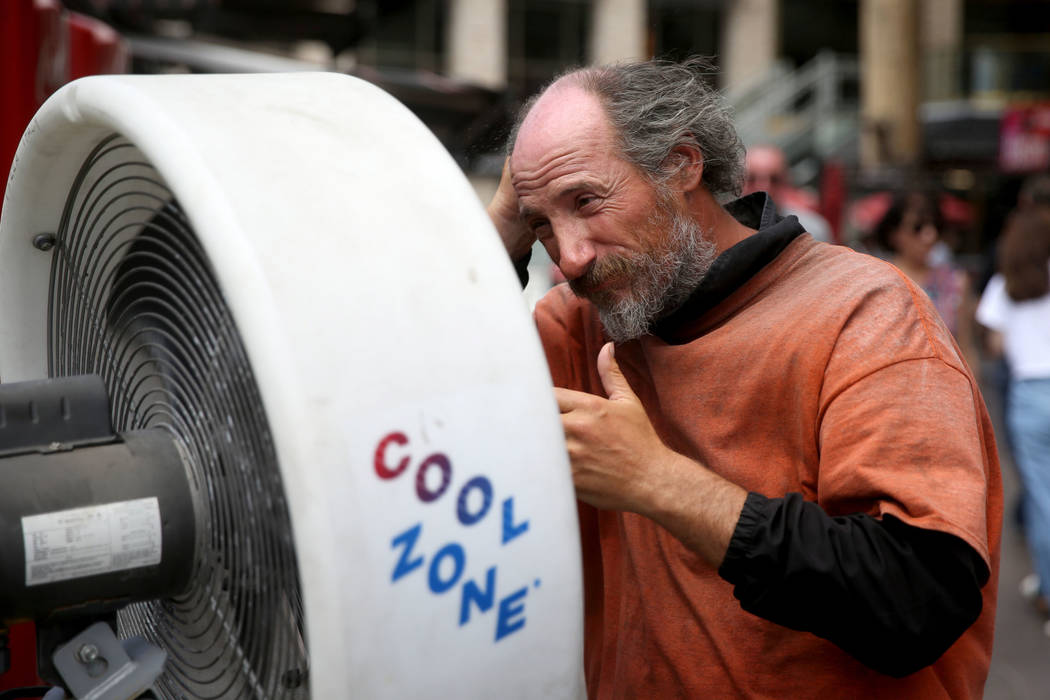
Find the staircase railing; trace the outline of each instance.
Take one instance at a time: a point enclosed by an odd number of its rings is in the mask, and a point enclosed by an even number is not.
[[[768,143],[780,146],[791,161],[810,156],[824,158],[837,153],[857,137],[858,115],[856,85],[860,77],[857,58],[840,56],[825,50],[796,70],[791,70],[782,63],[776,64],[764,78],[742,91],[727,94],[727,98],[734,108],[737,129],[745,145]]]

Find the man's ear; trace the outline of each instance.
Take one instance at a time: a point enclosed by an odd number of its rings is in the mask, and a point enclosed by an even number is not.
[[[692,144],[684,143],[677,145],[672,149],[665,162],[671,174],[668,184],[684,193],[690,192],[701,186],[703,171],[703,157],[698,147]]]

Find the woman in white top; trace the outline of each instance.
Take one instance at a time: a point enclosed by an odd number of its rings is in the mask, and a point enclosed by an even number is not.
[[[1012,450],[1024,487],[1025,532],[1036,573],[1039,579],[1038,602],[1044,612],[1050,609],[1046,602],[1050,599],[1050,208],[1034,207],[1015,213],[1008,223],[999,245],[999,272],[989,281],[976,311],[977,320],[990,330],[989,349],[1005,355],[1011,376],[1006,407],[1006,422],[1011,435]],[[1050,621],[1044,629],[1050,634]]]

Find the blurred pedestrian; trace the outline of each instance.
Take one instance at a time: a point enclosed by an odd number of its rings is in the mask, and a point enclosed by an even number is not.
[[[937,199],[924,191],[910,190],[895,194],[888,208],[874,229],[875,238],[880,248],[890,253],[890,261],[916,283],[929,297],[954,337],[971,369],[975,370],[980,367],[973,318],[976,302],[967,273],[942,255],[933,255],[939,241],[942,224]]]
[[[828,222],[817,210],[816,198],[804,190],[794,187],[791,181],[785,154],[779,147],[768,145],[760,145],[748,148],[745,161],[746,173],[743,195],[763,191],[769,194],[777,208],[778,213],[784,216],[793,215],[797,217],[804,230],[816,239],[825,242],[831,242],[831,228]]]
[[[1036,574],[1021,589],[1032,597],[1043,615],[1050,613],[1050,461],[1050,208],[1029,206],[1018,211],[1009,219],[999,245],[999,271],[988,283],[977,310],[977,320],[989,330],[987,341],[992,354],[1005,354],[1010,372],[1006,418],[1011,438],[1014,460],[1021,476],[1023,488],[1025,533]],[[1050,635],[1049,620],[1043,628]]]
[[[1042,173],[1027,178],[1022,185],[1018,195],[1018,209],[1026,209],[1032,207],[1050,207],[1050,174]]]
[[[1008,453],[1016,467],[1016,461],[1013,457],[1013,440],[1009,425],[1005,419],[1009,404],[1009,389],[1011,373],[1007,357],[1001,350],[1001,336],[997,337],[994,333],[985,337],[984,347],[987,361],[983,369],[985,382],[997,392],[1002,415],[1001,428],[997,436],[1000,448]],[[1018,191],[1016,211],[1040,207],[1050,213],[1050,174],[1040,173],[1027,177]],[[1022,592],[1026,598],[1039,600],[1039,582],[1037,574],[1031,574],[1022,583]],[[999,269],[999,249],[996,245],[988,256],[988,267],[983,276],[983,286],[987,287],[988,282]],[[1024,529],[1024,508],[1025,496],[1023,484],[1013,509],[1015,523],[1020,530]],[[999,235],[996,244],[1002,244],[1003,236]]]

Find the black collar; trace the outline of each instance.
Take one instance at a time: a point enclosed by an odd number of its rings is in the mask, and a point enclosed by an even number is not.
[[[723,301],[781,253],[792,241],[804,232],[795,216],[780,217],[771,198],[765,192],[757,192],[725,204],[726,210],[743,225],[756,229],[756,233],[731,247],[718,256],[699,286],[680,307],[654,324],[651,334],[670,344],[679,344],[691,340],[688,328],[692,322]]]

